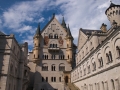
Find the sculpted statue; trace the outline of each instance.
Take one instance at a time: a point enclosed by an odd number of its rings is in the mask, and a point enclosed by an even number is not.
[[[47,46],[49,41],[49,37],[48,36],[44,36],[44,45],[46,45]]]
[[[62,46],[64,41],[63,40],[61,36],[60,36],[58,40],[59,44]]]

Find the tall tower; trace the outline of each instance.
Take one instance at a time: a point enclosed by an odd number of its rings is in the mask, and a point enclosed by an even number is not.
[[[117,5],[111,2],[110,6],[109,7],[105,12],[105,13],[107,16],[112,26],[115,22],[116,22],[119,27],[120,25],[120,5]]]
[[[66,24],[64,18],[64,16],[61,24],[61,26],[66,29],[67,29]]]
[[[35,34],[33,38],[34,42],[34,46],[33,53],[34,57],[33,55],[33,61],[35,64],[38,60],[39,62],[40,56],[40,46],[41,36],[40,29],[40,25],[39,23]]]
[[[70,30],[69,25],[68,25],[66,38],[64,39],[66,39],[67,47],[66,51],[67,57],[67,62],[71,64],[72,64],[73,54],[73,49],[72,51],[73,47],[73,42],[74,38],[73,38],[71,33]]]

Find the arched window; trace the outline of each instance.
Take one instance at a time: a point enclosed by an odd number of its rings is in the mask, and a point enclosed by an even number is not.
[[[90,72],[90,64],[88,67],[88,75]]]
[[[55,71],[55,65],[54,64],[51,66],[51,70],[54,71]]]
[[[116,46],[117,56],[118,57],[120,57],[120,47],[118,46]]]
[[[96,69],[96,63],[94,63],[96,62],[92,63],[93,67],[93,71],[97,70]]]
[[[110,50],[109,53],[106,53],[107,60],[107,64],[111,63],[113,61],[112,58],[112,54]]]
[[[49,33],[49,38],[52,39],[53,37],[52,32],[50,35]]]
[[[48,65],[46,63],[42,65],[42,71],[48,71]]]
[[[111,78],[112,90],[115,90],[115,86],[113,78],[112,80]]]
[[[65,71],[65,65],[63,63],[59,65],[59,71]]]
[[[58,34],[55,34],[54,37],[56,39],[58,39]]]
[[[112,54],[110,50],[109,52],[110,64],[113,60],[112,59]]]
[[[103,67],[103,61],[102,56],[99,60],[98,58],[99,64],[99,68]]]

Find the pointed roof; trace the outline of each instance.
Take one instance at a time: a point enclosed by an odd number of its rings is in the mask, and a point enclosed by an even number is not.
[[[120,5],[115,5],[117,4],[112,3],[112,0],[110,5],[105,12],[105,14],[108,12],[106,11],[112,7],[116,7],[114,6],[120,7]]]
[[[69,26],[68,24],[67,33],[66,37],[71,37],[73,39]]]
[[[39,22],[36,32],[35,36],[36,35],[40,35],[41,34],[40,31],[40,24]]]
[[[63,28],[67,29],[66,24],[64,18],[64,16],[61,24]]]

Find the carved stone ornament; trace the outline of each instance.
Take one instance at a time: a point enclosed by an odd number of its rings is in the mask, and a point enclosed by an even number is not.
[[[46,45],[47,46],[49,41],[49,37],[48,36],[44,36],[44,45]]]
[[[61,36],[60,36],[58,40],[59,44],[62,46],[64,42]]]

